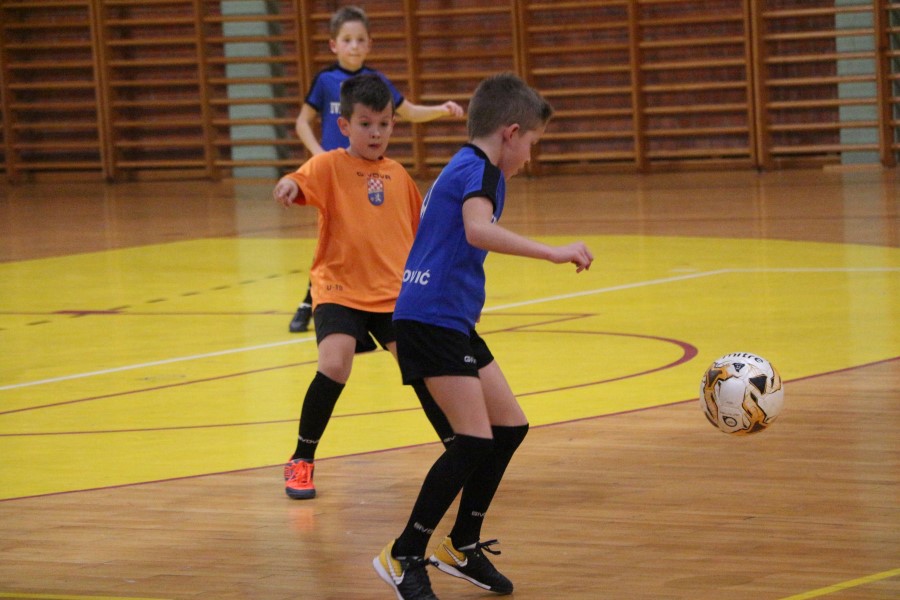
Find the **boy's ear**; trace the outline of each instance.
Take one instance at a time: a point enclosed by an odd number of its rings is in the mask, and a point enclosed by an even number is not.
[[[511,139],[514,133],[519,132],[521,128],[520,124],[516,123],[505,126],[502,131],[503,133],[503,138],[506,142]]]
[[[344,116],[338,116],[337,122],[339,129],[344,136],[349,137],[350,131],[350,123]]]
[[[337,46],[336,42],[333,38],[329,38],[329,46],[330,50],[333,54],[337,54]]]

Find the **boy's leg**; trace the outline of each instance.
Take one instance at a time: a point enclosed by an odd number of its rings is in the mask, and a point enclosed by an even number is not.
[[[395,558],[423,556],[431,535],[470,475],[491,452],[493,445],[492,439],[483,433],[490,431],[479,379],[462,375],[431,378],[427,383],[438,404],[444,411],[457,434],[454,441],[436,461],[426,476],[406,527],[394,544],[393,553]],[[438,382],[436,386],[431,386],[434,381]]]
[[[438,435],[445,448],[455,439],[455,434],[446,416],[437,404],[423,381],[419,380],[411,384],[418,398],[427,418]]]
[[[449,535],[441,541],[430,559],[441,571],[466,580],[482,588],[500,594],[513,593],[513,583],[497,570],[484,553],[501,554],[490,548],[497,540],[480,541],[481,529],[485,516],[505,470],[514,452],[527,433],[528,425],[514,427],[494,426],[494,447],[491,455],[481,462],[466,481],[462,493],[456,521]]]
[[[463,492],[459,511],[451,536],[457,548],[468,546],[479,542],[483,520],[512,456],[526,436],[528,429],[527,419],[511,389],[497,362],[493,361],[478,370],[495,443],[491,458],[483,463],[467,482]]]
[[[355,337],[345,334],[335,333],[325,337],[320,341],[318,349],[319,353],[318,370],[307,390],[302,407],[296,448],[284,470],[286,495],[295,499],[307,499],[315,497],[316,492],[313,482],[314,459],[317,448],[350,373],[356,342]]]
[[[406,527],[395,543],[392,554],[394,558],[421,557],[425,554],[429,540],[436,527],[462,488],[467,478],[491,450],[493,442],[489,439],[458,434],[455,440],[436,461],[426,476]]]
[[[482,525],[488,510],[505,471],[514,453],[526,436],[529,426],[525,425],[513,427],[492,426],[494,437],[494,449],[490,457],[481,463],[478,469],[473,472],[463,488],[458,514],[450,535],[457,548],[463,548],[474,545],[480,540]]]
[[[322,373],[317,371],[307,390],[302,407],[298,431],[298,440],[296,448],[291,458],[295,459],[300,458],[310,461],[314,460],[318,444],[327,426],[336,403],[344,388],[345,384],[333,380]]]
[[[523,413],[498,365],[493,361],[479,370],[487,408],[492,421],[499,421],[504,425],[492,425],[494,447],[491,455],[481,462],[465,482],[456,521],[448,537],[443,540],[431,558],[442,571],[467,580],[482,588],[503,594],[513,593],[513,584],[493,566],[482,551],[499,554],[489,548],[496,540],[480,543],[482,524],[505,471],[513,455],[527,434],[528,426]]]
[[[310,499],[315,497],[316,492],[313,480],[314,460],[317,447],[339,397],[344,387],[343,383],[336,382],[318,371],[309,386],[302,407],[296,448],[290,459],[284,468],[285,492],[292,499]]]
[[[410,383],[418,398],[425,414],[445,448],[453,441],[455,434],[445,414],[437,404],[428,388],[423,380],[416,380]],[[390,341],[384,345],[391,353],[395,359],[398,359],[396,347],[396,341]]]
[[[434,464],[426,477],[413,509],[409,522],[400,537],[386,545],[379,556],[373,560],[373,565],[379,576],[393,587],[399,598],[434,598],[424,566],[431,561],[424,559],[424,553],[431,535],[458,493],[465,480],[486,454],[490,453],[492,440],[459,434]]]

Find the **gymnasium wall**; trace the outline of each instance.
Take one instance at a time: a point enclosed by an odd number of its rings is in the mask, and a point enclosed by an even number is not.
[[[786,168],[797,166],[861,163],[895,167],[900,145],[900,2],[889,0],[514,0],[486,3],[481,0],[358,1],[370,14],[374,46],[368,64],[385,72],[412,101],[429,104],[452,99],[464,105],[479,79],[500,71],[515,71],[550,98],[557,112],[531,163],[532,174],[612,170]],[[12,182],[59,175],[112,180],[158,177],[271,177],[298,166],[307,156],[292,126],[314,73],[334,60],[328,49],[327,21],[332,11],[347,2],[306,0],[1,0],[0,9],[0,170]],[[389,152],[418,176],[432,175],[466,138],[463,119],[444,119],[426,124],[400,124]]]

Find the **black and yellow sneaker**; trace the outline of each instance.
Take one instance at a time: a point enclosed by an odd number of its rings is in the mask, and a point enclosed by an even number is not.
[[[455,548],[449,535],[440,544],[430,558],[437,568],[446,573],[466,580],[482,588],[498,594],[511,594],[513,590],[513,585],[510,580],[499,572],[484,554],[482,550],[492,554],[499,555],[499,551],[492,550],[490,546],[499,543],[496,539],[478,543],[459,549]]]
[[[373,559],[373,566],[378,575],[393,588],[399,600],[438,600],[432,590],[430,581],[426,568],[431,561],[420,557],[406,557],[398,559],[391,556],[391,552],[394,542],[388,543],[379,555]]]

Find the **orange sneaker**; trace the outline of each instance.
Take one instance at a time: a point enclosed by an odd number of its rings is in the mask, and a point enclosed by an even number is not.
[[[286,495],[293,499],[313,499],[316,495],[316,491],[313,482],[314,462],[303,460],[305,459],[294,459],[285,464],[284,469],[285,489]]]

